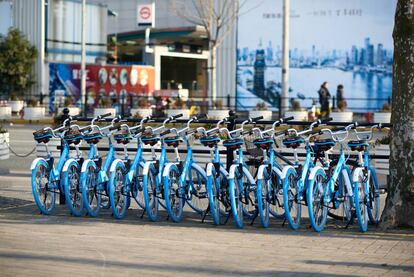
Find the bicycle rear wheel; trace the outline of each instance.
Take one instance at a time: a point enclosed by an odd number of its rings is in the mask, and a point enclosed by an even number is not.
[[[156,177],[157,179],[156,173],[155,173],[153,168],[148,169],[148,173],[143,175],[143,189],[145,208],[147,215],[148,219],[151,221],[156,221],[158,216],[158,205],[159,203],[157,193],[157,182]]]
[[[274,217],[278,219],[284,219],[285,217],[284,203],[283,196],[283,182],[280,177],[279,175],[274,172],[272,172],[272,184],[270,188],[269,194],[269,198],[268,200],[270,204],[269,209],[270,214]]]
[[[207,192],[207,187],[206,185],[207,181],[205,172],[203,172],[201,168],[194,164],[192,164],[189,170],[187,180],[188,185],[183,187],[187,187],[190,191],[186,191],[187,195],[187,202],[190,207],[196,212],[200,214],[204,214],[208,207],[209,202]]]
[[[56,199],[57,188],[49,184],[50,172],[51,170],[48,164],[44,159],[40,159],[33,168],[31,178],[32,191],[35,202],[40,211],[41,214],[50,215],[53,211],[55,207]]]
[[[265,176],[265,178],[257,180],[256,191],[257,202],[257,206],[258,212],[260,217],[261,225],[265,228],[269,227],[269,216],[270,212],[269,211],[269,200],[268,202],[270,188],[272,185],[270,175],[267,179]]]
[[[229,191],[230,201],[232,209],[232,213],[235,223],[238,228],[243,228],[243,214],[242,195],[242,186],[240,186],[240,182],[237,177],[229,180]]]

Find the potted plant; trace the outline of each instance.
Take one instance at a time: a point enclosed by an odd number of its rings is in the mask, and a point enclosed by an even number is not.
[[[12,110],[11,106],[8,105],[2,102],[0,104],[0,120],[10,119],[12,114]]]
[[[343,100],[338,103],[338,107],[334,111],[330,113],[330,117],[332,118],[332,122],[352,122],[353,120],[353,112],[347,111],[347,102],[344,100]]]
[[[3,126],[0,125],[0,160],[4,160],[9,158],[10,154],[9,147],[9,134],[8,130],[4,129]]]
[[[116,109],[112,107],[112,105],[111,100],[107,97],[102,97],[99,99],[98,106],[98,107],[94,109],[94,117],[104,114],[111,113],[111,116],[115,116],[116,114]]]
[[[9,102],[10,107],[11,106],[12,113],[16,113],[17,114],[23,109],[24,105],[24,101],[19,98],[18,96],[12,94],[11,99]]]
[[[382,108],[379,112],[375,112],[374,115],[374,123],[390,123],[391,115],[391,105],[388,103],[384,103]]]
[[[285,117],[293,117],[295,121],[307,121],[308,119],[308,112],[302,110],[300,103],[298,100],[293,100],[291,103],[292,108],[291,109],[291,110],[286,112],[285,115]]]
[[[186,102],[181,99],[182,98],[178,97],[176,99],[175,98],[171,104],[171,108],[167,110],[167,116],[173,116],[179,114],[183,114],[182,118],[189,118],[190,116],[190,111],[186,106]]]
[[[45,116],[45,107],[40,106],[38,101],[34,99],[30,99],[27,103],[27,105],[24,109],[24,117],[22,117],[26,120],[39,120],[44,118]]]
[[[81,111],[80,112],[80,108],[75,106],[73,101],[72,97],[68,96],[65,99],[64,103],[64,107],[59,107],[58,109],[58,113],[61,114],[64,108],[68,108],[69,110],[69,115],[74,116],[79,115]]]
[[[134,117],[141,118],[143,118],[152,115],[152,112],[151,103],[149,102],[147,97],[140,97],[138,100],[137,104],[138,108],[131,108],[131,113]]]
[[[211,119],[222,119],[229,116],[229,111],[228,109],[224,109],[223,100],[219,99],[214,101],[213,102],[213,109],[208,111],[208,117]]]
[[[267,104],[263,101],[259,102],[258,102],[253,110],[249,111],[249,117],[251,118],[255,118],[261,116],[263,116],[263,119],[266,120],[271,120],[272,118],[272,111],[269,111],[268,108]]]

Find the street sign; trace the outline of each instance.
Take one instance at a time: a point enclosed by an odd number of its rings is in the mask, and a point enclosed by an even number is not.
[[[154,3],[152,4],[141,4],[137,6],[137,22],[138,26],[145,26],[154,27],[155,13],[155,7]]]

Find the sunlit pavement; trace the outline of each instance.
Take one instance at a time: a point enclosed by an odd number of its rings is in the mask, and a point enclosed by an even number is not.
[[[99,218],[77,217],[70,216],[66,206],[59,206],[53,216],[40,215],[33,201],[28,170],[34,155],[24,159],[13,157],[8,161],[0,161],[0,168],[10,168],[10,174],[0,175],[0,271],[2,276],[63,275],[130,275],[138,273],[142,276],[155,275],[159,276],[230,275],[240,276],[285,275],[294,275],[393,276],[414,276],[414,232],[410,230],[401,230],[385,233],[370,225],[369,233],[361,234],[355,224],[345,230],[345,223],[331,220],[327,229],[321,234],[314,233],[305,219],[301,230],[293,231],[286,225],[282,226],[282,220],[273,220],[269,229],[260,228],[258,219],[253,226],[248,225],[242,230],[237,230],[231,220],[224,226],[213,226],[209,216],[205,222],[201,224],[201,217],[187,211],[183,222],[176,224],[166,220],[166,213],[161,213],[159,222],[150,222],[145,218],[140,218],[142,212],[134,203],[123,220],[114,220],[106,209]],[[19,152],[29,152],[33,144],[30,129],[16,127],[11,133],[11,137],[21,140],[18,147]]]

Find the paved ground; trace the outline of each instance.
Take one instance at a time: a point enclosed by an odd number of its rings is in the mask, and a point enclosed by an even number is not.
[[[262,229],[258,225],[248,226],[243,230],[236,230],[230,221],[226,226],[214,227],[209,220],[202,224],[199,218],[188,212],[183,223],[177,224],[165,220],[166,215],[162,214],[160,222],[152,223],[139,217],[140,213],[134,205],[123,221],[114,220],[108,211],[104,212],[100,218],[74,218],[69,215],[65,206],[59,206],[54,216],[43,216],[39,214],[32,198],[27,168],[32,157],[21,160],[14,158],[7,162],[0,161],[0,167],[9,167],[13,173],[0,175],[0,271],[2,276],[73,275],[107,276],[115,274],[130,275],[138,273],[142,276],[161,276],[228,275],[245,276],[304,275],[333,276],[337,275],[350,276],[414,276],[414,230],[402,230],[384,233],[372,226],[367,234],[359,233],[356,225],[344,230],[344,223],[331,221],[327,230],[321,234],[314,233],[305,224],[301,230],[294,232],[275,219],[269,229]],[[18,136],[21,141],[21,153],[30,148],[28,141],[32,139],[16,128],[17,132],[12,131],[12,137]]]

